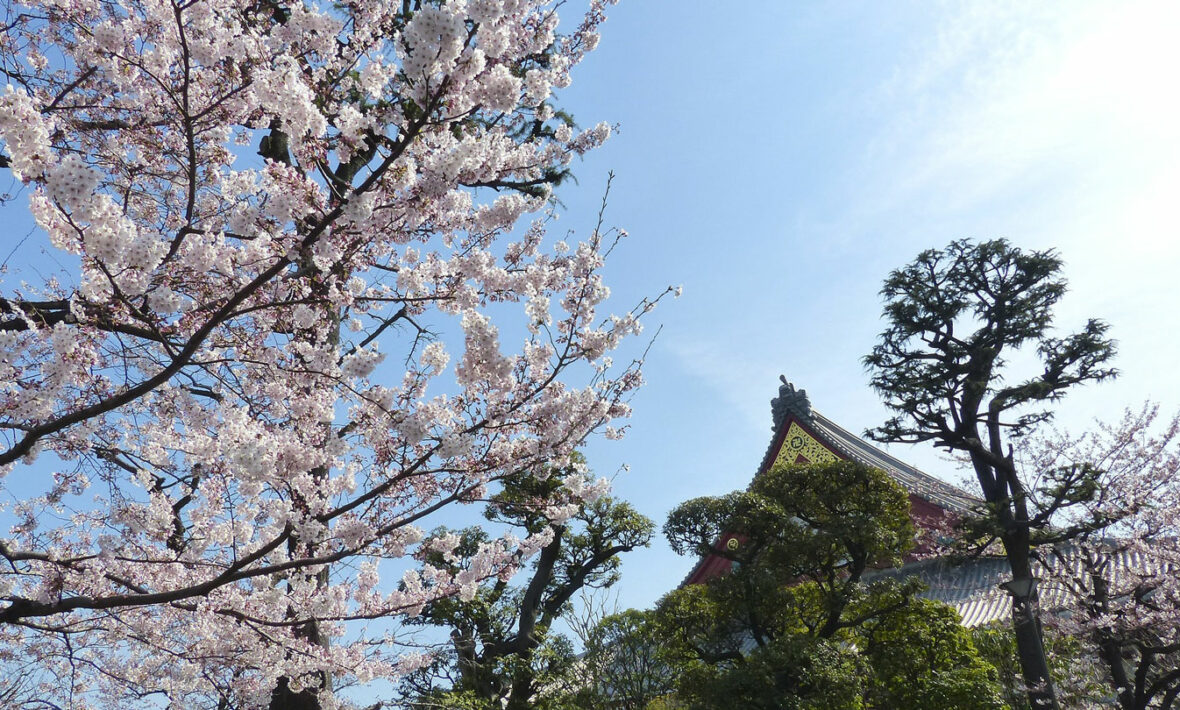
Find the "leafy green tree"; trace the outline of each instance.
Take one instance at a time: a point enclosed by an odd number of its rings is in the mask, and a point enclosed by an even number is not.
[[[1002,240],[977,243],[961,239],[940,250],[923,251],[914,262],[890,274],[884,285],[886,331],[864,361],[872,374],[872,385],[895,414],[881,427],[867,433],[883,442],[927,442],[968,456],[986,503],[979,530],[985,541],[999,539],[1014,579],[1006,586],[1013,598],[1013,626],[1024,681],[1034,708],[1058,708],[1042,637],[1032,560],[1034,547],[1110,524],[1107,519],[1084,519],[1063,529],[1049,525],[1057,513],[1092,499],[1100,472],[1088,466],[1065,467],[1046,474],[1036,489],[1017,467],[1010,441],[1053,415],[1044,405],[1057,401],[1072,387],[1116,375],[1108,365],[1116,350],[1105,323],[1091,319],[1079,332],[1060,338],[1051,335],[1053,308],[1066,291],[1060,260],[1054,251],[1025,252]],[[1040,358],[1035,374],[1022,378],[1009,371],[1009,358],[1021,349]]]
[[[766,646],[750,651],[741,661],[730,664],[691,664],[679,681],[677,698],[684,708],[704,710],[732,706],[762,710],[864,710],[865,706],[861,680],[866,672],[862,659],[831,639],[817,639],[800,636],[785,636]]]
[[[667,697],[672,693],[679,668],[676,660],[663,645],[657,633],[655,612],[629,609],[601,619],[590,632],[585,644],[583,676],[587,678],[582,707],[588,710],[642,710],[655,701]]]
[[[962,626],[955,611],[944,604],[916,598],[905,608],[895,613],[873,619],[858,630],[857,638],[873,672],[868,682],[869,706],[884,708],[948,708],[1001,707],[1003,703],[995,679],[995,670],[975,648],[970,631]],[[982,691],[987,694],[984,699],[976,695]]]
[[[906,492],[883,471],[847,461],[807,466],[777,466],[755,479],[748,490],[720,497],[691,499],[673,511],[664,529],[675,551],[685,555],[720,555],[735,563],[730,573],[700,585],[687,586],[668,594],[657,606],[661,638],[681,664],[676,699],[686,707],[819,708],[995,709],[1001,706],[986,670],[950,609],[914,597],[921,587],[915,580],[867,579],[873,569],[897,565],[913,545],[914,535]],[[924,641],[927,654],[907,649],[910,629]]]
[[[543,476],[523,474],[505,480],[503,490],[491,498],[484,517],[534,535],[552,529],[552,540],[540,549],[522,585],[514,585],[508,574],[485,580],[467,600],[456,594],[428,604],[413,622],[448,629],[450,640],[435,664],[405,679],[400,692],[410,707],[448,707],[476,710],[576,709],[576,695],[581,689],[578,658],[570,641],[550,628],[567,609],[571,598],[581,589],[610,587],[619,579],[620,554],[649,544],[655,525],[624,502],[605,497],[575,506],[573,514],[554,504],[575,479],[574,489],[588,484],[580,458],[565,469],[549,471]],[[431,536],[440,543],[426,545],[425,564],[455,572],[488,538],[480,528],[470,528],[457,533],[439,530]]]
[[[1112,695],[1103,670],[1098,664],[1099,656],[1097,650],[1086,643],[1084,639],[1064,634],[1050,626],[1045,629],[1045,647],[1051,673],[1059,681],[1056,685],[1059,700],[1063,706],[1075,710],[1111,707]],[[993,677],[1006,704],[1013,710],[1030,710],[1030,705],[1021,680],[1017,647],[1012,629],[1006,625],[992,623],[970,630],[971,638],[980,655],[994,671]]]

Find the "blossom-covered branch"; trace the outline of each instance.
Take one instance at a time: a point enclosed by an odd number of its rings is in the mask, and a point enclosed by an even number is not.
[[[564,459],[592,432],[628,415],[641,361],[614,368],[609,357],[655,302],[621,316],[602,316],[604,229],[571,247],[546,241],[550,190],[573,160],[609,137],[606,124],[579,131],[555,105],[551,90],[568,85],[571,70],[596,43],[605,3],[597,0],[571,32],[558,33],[557,4],[536,0],[322,3],[48,0],[34,5],[9,4],[0,64],[9,85],[0,101],[4,165],[27,186],[29,210],[50,243],[80,266],[72,281],[6,288],[0,294],[0,457],[13,527],[0,544],[0,643],[42,663],[45,693],[79,693],[111,705],[160,693],[180,705],[215,696],[247,706],[267,704],[276,686],[332,704],[326,675],[365,680],[413,667],[392,645],[363,640],[326,644],[345,633],[345,620],[414,614],[432,599],[463,587],[444,570],[397,567],[420,540],[423,521],[449,505],[483,500],[496,481]],[[498,539],[482,547],[466,567],[494,576],[517,564],[539,541]],[[382,589],[376,560],[406,573],[396,589]]]

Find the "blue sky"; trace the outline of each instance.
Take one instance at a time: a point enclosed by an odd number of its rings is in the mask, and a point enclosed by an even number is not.
[[[566,227],[584,227],[593,216],[607,171],[616,172],[607,220],[631,232],[607,272],[620,306],[670,284],[684,284],[684,295],[655,314],[663,329],[651,353],[628,439],[590,445],[590,462],[605,475],[627,462],[632,470],[616,478],[616,491],[661,524],[668,510],[684,499],[744,488],[770,441],[769,399],[776,394],[779,373],[807,389],[815,408],[855,432],[880,423],[886,415],[859,362],[882,328],[878,291],[885,275],[923,250],[963,237],[1005,237],[1024,249],[1058,248],[1072,289],[1057,311],[1061,330],[1079,327],[1090,315],[1107,320],[1120,344],[1120,379],[1070,395],[1060,407],[1059,424],[1074,430],[1152,398],[1168,413],[1180,408],[1175,284],[1180,258],[1176,205],[1180,178],[1180,106],[1173,72],[1180,63],[1180,6],[1169,3],[816,3],[748,2],[735,6],[686,0],[625,1],[611,11],[599,49],[587,59],[563,97],[580,123],[619,122],[619,134],[575,169],[581,184],[563,191]],[[647,606],[686,575],[693,561],[673,556],[661,539],[651,549],[629,555],[618,591],[621,606]],[[963,475],[932,449],[895,447],[892,452],[950,481]]]
[[[629,436],[621,442],[594,441],[586,450],[592,466],[603,476],[631,466],[616,478],[616,492],[659,523],[679,501],[745,487],[770,441],[770,410],[780,374],[808,390],[814,407],[854,432],[881,423],[885,414],[859,362],[882,328],[878,290],[885,275],[923,250],[962,237],[1006,237],[1023,248],[1058,248],[1073,290],[1058,310],[1061,328],[1075,328],[1091,315],[1109,320],[1120,345],[1121,379],[1069,396],[1058,420],[1074,430],[1152,398],[1168,412],[1180,409],[1176,292],[1180,245],[1176,206],[1180,183],[1180,106],[1174,73],[1180,62],[1180,5],[1168,2],[802,3],[767,0],[732,4],[686,0],[625,0],[610,11],[599,49],[580,67],[562,100],[582,125],[617,121],[621,130],[608,144],[575,167],[579,183],[561,188],[566,208],[559,226],[584,235],[594,221],[609,170],[617,173],[606,220],[631,232],[606,269],[619,312],[670,284],[684,284],[683,298],[663,304],[648,326],[664,325],[647,361],[648,386],[637,395]],[[694,561],[674,556],[659,537],[651,549],[629,555],[618,590],[620,606],[647,607],[682,579]],[[962,475],[930,449],[893,449],[894,453],[952,482]],[[0,259],[25,234],[27,220],[1,213]],[[566,26],[574,24],[575,0],[566,9]],[[26,248],[12,262],[37,259]]]

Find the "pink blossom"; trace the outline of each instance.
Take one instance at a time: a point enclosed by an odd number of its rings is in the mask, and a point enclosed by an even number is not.
[[[362,682],[393,677],[423,662],[394,635],[373,646],[353,632],[363,620],[412,616],[441,595],[469,595],[483,579],[501,576],[549,539],[496,540],[463,562],[463,577],[432,569],[398,575],[439,512],[488,496],[503,478],[562,459],[596,431],[618,432],[641,362],[615,368],[609,355],[639,330],[644,310],[611,318],[604,310],[602,235],[590,234],[573,252],[547,235],[547,177],[608,138],[607,124],[576,135],[554,117],[551,94],[593,43],[604,13],[597,2],[569,36],[558,35],[555,4],[532,0],[474,0],[425,6],[403,27],[402,2],[285,4],[285,19],[256,3],[81,3],[53,0],[33,11],[15,4],[0,56],[7,66],[29,67],[0,98],[0,142],[14,174],[28,186],[29,209],[51,244],[79,264],[73,289],[50,283],[5,290],[0,335],[0,484],[14,524],[0,543],[0,645],[11,658],[35,658],[50,702],[100,707],[266,705],[279,680],[314,689],[322,673]],[[556,519],[605,488],[584,481],[546,501]],[[303,632],[312,622],[332,643],[311,643]],[[524,343],[507,341],[521,323],[533,329]],[[540,184],[539,193],[486,187]],[[534,119],[554,129],[530,136]],[[324,690],[323,707],[340,702]]]

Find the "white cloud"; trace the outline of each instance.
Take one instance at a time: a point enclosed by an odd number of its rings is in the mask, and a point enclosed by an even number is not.
[[[1175,167],[1180,150],[1180,96],[1175,89],[1174,69],[1180,65],[1180,5],[1171,2],[970,4],[952,7],[933,37],[919,40],[872,101],[893,110],[873,143],[862,169],[879,197],[869,210],[885,210],[915,204],[944,214],[984,207],[995,201],[1013,199],[1013,191],[1037,191],[1045,198],[1038,209],[1052,213],[1071,203],[1087,208],[1086,221],[1118,222],[1118,213],[1156,211],[1157,204],[1143,205],[1144,195],[1166,194],[1177,186]],[[1164,241],[1149,224],[1143,235],[1156,243]]]
[[[1108,320],[1122,348],[1116,364],[1125,374],[1113,384],[1086,388],[1062,407],[1063,422],[1081,429],[1095,416],[1152,397],[1171,409],[1180,404],[1180,376],[1172,363],[1180,347],[1180,313],[1175,308],[1180,257],[1180,95],[1175,76],[1180,59],[1180,3],[1144,0],[1136,2],[1023,2],[953,3],[942,6],[933,32],[914,35],[858,109],[876,120],[857,165],[847,165],[840,212],[821,216],[822,232],[842,241],[848,251],[866,250],[873,259],[900,266],[921,248],[941,245],[956,237],[1006,237],[1025,248],[1059,248],[1072,291],[1058,310],[1058,325],[1071,330],[1092,315]]]

